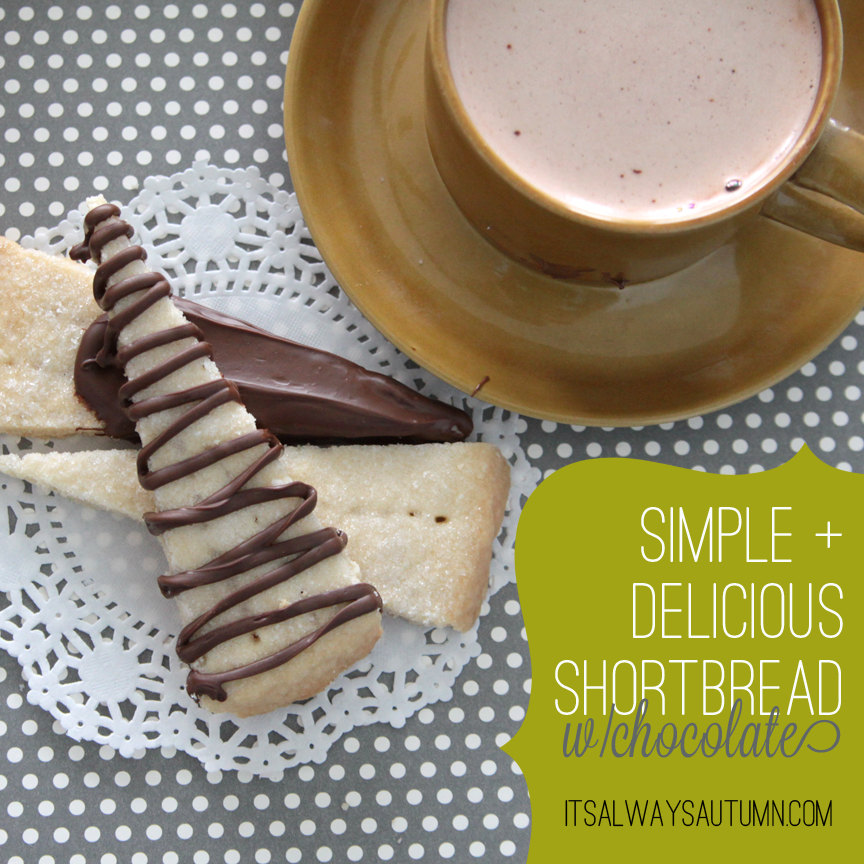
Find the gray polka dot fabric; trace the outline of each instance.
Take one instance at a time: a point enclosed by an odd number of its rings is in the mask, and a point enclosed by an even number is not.
[[[531,685],[530,659],[516,588],[510,585],[497,594],[480,626],[481,653],[462,673],[451,701],[423,709],[400,730],[381,724],[356,730],[332,747],[325,763],[292,770],[277,782],[235,772],[205,773],[195,758],[168,750],[140,751],[127,760],[108,748],[69,739],[43,710],[30,703],[18,663],[0,650],[0,862],[51,864],[299,862],[526,861],[530,831],[530,806],[523,776],[498,746],[516,732],[527,708]],[[300,3],[75,4],[21,6],[0,0],[0,115],[3,192],[0,198],[0,233],[13,240],[56,224],[94,190],[121,201],[130,198],[148,176],[170,174],[199,160],[227,166],[255,166],[276,186],[290,188],[282,131],[283,68]],[[717,473],[743,473],[767,469],[785,462],[805,442],[828,463],[855,472],[862,469],[862,315],[829,349],[788,380],[746,402],[711,416],[641,429],[588,429],[525,419],[521,431],[526,454],[544,475],[574,461],[604,457],[649,459]],[[0,643],[9,606],[0,593]]]

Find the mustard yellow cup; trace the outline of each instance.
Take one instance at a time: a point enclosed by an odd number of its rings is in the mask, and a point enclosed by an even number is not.
[[[814,0],[820,18],[823,50],[821,78],[812,114],[792,150],[746,197],[738,198],[722,209],[664,222],[643,219],[603,217],[575,210],[526,182],[496,154],[474,126],[459,98],[449,64],[446,42],[446,19],[449,0],[431,0],[431,17],[426,46],[425,111],[428,140],[437,169],[453,199],[480,235],[517,261],[552,277],[587,284],[624,285],[649,281],[683,270],[719,248],[746,224],[761,215],[849,249],[864,250],[864,137],[829,118],[839,84],[843,51],[842,22],[837,0]]]

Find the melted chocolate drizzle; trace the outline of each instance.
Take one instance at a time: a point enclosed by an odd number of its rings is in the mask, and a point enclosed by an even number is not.
[[[187,677],[186,690],[196,698],[204,694],[220,702],[227,699],[224,683],[256,675],[283,665],[335,628],[363,615],[382,609],[382,600],[373,586],[364,583],[348,586],[301,599],[289,605],[218,626],[199,636],[199,631],[223,613],[254,596],[292,578],[343,549],[348,541],[344,532],[330,527],[284,541],[277,540],[287,529],[315,510],[318,495],[312,487],[300,482],[246,489],[242,488],[267,465],[278,459],[283,446],[269,430],[259,430],[220,444],[197,455],[151,472],[148,461],[166,442],[222,404],[241,401],[237,386],[223,378],[181,391],[131,402],[134,396],[191,362],[212,355],[211,346],[202,340],[202,332],[194,323],[146,335],[117,351],[117,340],[121,331],[155,303],[171,294],[170,284],[162,274],[151,272],[126,278],[109,287],[109,280],[132,262],[146,260],[146,250],[134,244],[103,261],[102,252],[107,243],[124,236],[131,239],[133,230],[113,204],[102,204],[91,209],[85,218],[85,240],[69,252],[73,260],[86,261],[92,257],[99,265],[94,278],[94,297],[102,309],[109,313],[121,299],[137,295],[134,302],[108,320],[102,346],[93,363],[124,367],[132,358],[158,347],[191,338],[199,341],[119,388],[127,416],[133,422],[171,408],[191,406],[139,452],[137,463],[139,479],[145,489],[154,490],[255,446],[267,445],[267,450],[227,485],[193,506],[144,515],[149,532],[157,535],[178,527],[204,523],[256,504],[290,498],[302,499],[298,507],[244,542],[200,568],[158,578],[158,583],[165,597],[173,597],[192,588],[214,584],[281,558],[289,559],[246,586],[234,591],[181,630],[176,651],[181,660],[191,664],[220,644],[263,627],[289,620],[303,614],[344,604],[323,626],[279,651],[248,664],[216,674],[193,669]]]

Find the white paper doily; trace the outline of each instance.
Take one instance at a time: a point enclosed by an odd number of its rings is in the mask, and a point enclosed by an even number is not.
[[[154,580],[165,564],[158,542],[139,524],[43,494],[22,482],[0,476],[0,502],[7,514],[0,526],[0,644],[21,663],[29,688],[28,699],[53,714],[73,738],[110,745],[126,756],[145,747],[172,746],[198,757],[207,770],[239,769],[274,777],[300,762],[323,762],[332,743],[353,727],[382,721],[398,727],[423,706],[451,697],[453,684],[467,662],[481,652],[476,626],[468,633],[419,627],[385,616],[385,634],[368,658],[310,701],[262,716],[242,720],[201,710],[183,691],[186,670],[173,653],[173,636],[180,626],[173,602],[161,599]],[[490,577],[490,596],[514,578],[513,546],[519,511],[540,478],[520,447],[519,434],[524,420],[452,389],[403,356],[367,322],[333,280],[311,240],[293,195],[269,186],[256,169],[234,170],[198,164],[170,177],[151,177],[123,211],[150,254],[151,267],[167,274],[177,292],[286,336],[339,354],[471,413],[475,426],[474,438],[499,445],[512,468],[512,491],[501,534],[495,544]],[[74,210],[58,227],[22,240],[22,245],[60,254],[82,238],[82,214]],[[40,442],[6,438],[0,440],[9,451],[82,449],[118,445],[99,439]]]

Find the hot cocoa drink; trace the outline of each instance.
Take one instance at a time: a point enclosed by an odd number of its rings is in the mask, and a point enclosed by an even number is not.
[[[500,0],[451,0],[447,16],[447,51],[457,90],[470,119],[496,155],[526,182],[569,207],[601,218],[672,221],[716,210],[749,193],[793,149],[813,110],[823,64],[821,28],[814,0],[602,0],[545,0],[542,4]]]

